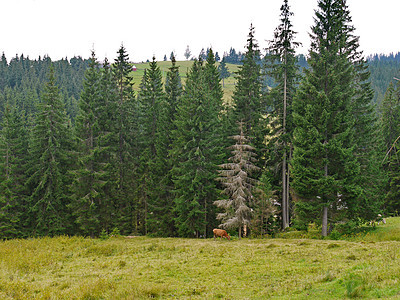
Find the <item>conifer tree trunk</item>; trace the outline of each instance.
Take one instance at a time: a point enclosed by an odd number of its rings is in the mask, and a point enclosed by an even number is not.
[[[322,224],[322,228],[321,233],[323,237],[326,237],[327,235],[328,217],[328,207],[326,204],[323,208]],[[324,168],[324,175],[326,179],[328,176],[328,163],[326,162]],[[328,157],[327,150],[325,150],[326,154],[325,160],[328,161]],[[327,200],[329,199],[326,199],[327,195],[324,195],[324,200],[328,201]],[[325,145],[328,143],[326,138],[324,145]]]
[[[286,165],[287,165],[286,178],[286,190],[287,208],[287,219],[286,221],[289,228],[290,220],[289,218],[290,214],[290,201],[289,203],[290,195],[290,173],[289,162],[291,161],[292,157],[292,148],[290,145],[288,161]]]
[[[269,65],[269,73],[276,83],[276,87],[271,89],[270,95],[273,105],[275,111],[271,114],[271,118],[274,129],[274,133],[280,143],[276,143],[274,137],[270,143],[273,153],[280,153],[277,157],[271,161],[275,168],[279,166],[281,172],[276,179],[281,191],[282,229],[285,230],[289,225],[289,217],[290,213],[289,206],[289,187],[290,183],[289,178],[290,149],[294,129],[292,125],[292,112],[290,108],[297,88],[297,84],[300,78],[298,73],[299,69],[295,55],[295,48],[301,44],[293,40],[296,34],[294,30],[290,19],[293,15],[287,0],[283,0],[280,17],[281,23],[275,30],[273,40],[269,41],[269,55],[265,57]]]
[[[327,236],[328,218],[328,207],[326,206],[323,207],[322,225],[322,236],[325,237]]]
[[[207,201],[205,201],[204,206],[204,213],[205,211],[204,218],[204,238],[207,238]]]
[[[283,223],[282,224],[283,230],[287,228],[288,227],[287,218],[288,218],[287,213],[287,186],[286,157],[286,150],[285,150],[283,155],[282,170],[282,219]],[[284,148],[286,145],[286,141],[284,144]]]
[[[287,175],[287,152],[286,148],[287,144],[285,139],[283,144],[284,150],[283,158],[282,173],[282,209],[283,229],[285,229],[289,226],[288,221],[289,217],[288,216],[288,203],[287,190],[288,186]],[[286,129],[287,101],[287,74],[285,68],[284,75],[284,80],[283,103],[283,135],[287,134],[286,133]],[[285,52],[284,66],[286,64],[286,50]]]

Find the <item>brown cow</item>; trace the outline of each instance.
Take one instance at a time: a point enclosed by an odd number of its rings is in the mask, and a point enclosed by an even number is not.
[[[220,237],[222,239],[224,237],[228,239],[229,241],[230,239],[230,237],[225,230],[219,229],[213,229],[214,236],[214,240],[217,238],[215,237]]]

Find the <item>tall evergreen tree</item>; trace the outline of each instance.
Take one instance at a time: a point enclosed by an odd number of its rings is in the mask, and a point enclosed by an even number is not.
[[[166,126],[167,130],[166,134],[168,138],[168,150],[166,154],[167,158],[166,163],[168,166],[168,171],[165,175],[167,198],[169,198],[168,203],[164,209],[169,211],[164,214],[163,218],[165,225],[169,225],[165,229],[165,235],[169,235],[171,236],[176,235],[176,229],[174,224],[173,215],[174,196],[173,192],[174,184],[172,178],[172,173],[171,171],[176,162],[175,157],[170,155],[173,144],[173,136],[177,129],[176,124],[176,120],[178,108],[178,104],[180,103],[183,93],[183,89],[179,72],[179,66],[175,65],[177,64],[174,56],[171,62],[172,64],[168,71],[166,76],[165,89],[167,108]]]
[[[195,232],[195,236],[199,237],[204,228],[203,219],[204,213],[201,206],[200,201],[205,196],[200,194],[201,190],[201,184],[200,180],[194,180],[196,177],[196,163],[199,159],[200,151],[196,151],[198,147],[199,134],[194,130],[198,128],[196,114],[197,107],[201,104],[201,88],[199,87],[202,67],[201,63],[195,60],[187,75],[185,94],[178,105],[175,123],[176,128],[173,133],[173,146],[170,154],[176,159],[172,171],[174,183],[175,207],[174,212],[176,216],[175,221],[179,235],[193,237],[193,232]]]
[[[116,58],[112,67],[113,74],[117,89],[118,98],[116,116],[115,133],[118,138],[118,142],[116,150],[117,155],[116,168],[118,173],[117,190],[115,196],[116,203],[115,204],[118,208],[115,226],[124,233],[131,233],[134,227],[134,194],[133,190],[134,186],[134,177],[133,172],[135,164],[134,160],[138,155],[136,151],[138,149],[133,145],[136,141],[134,136],[135,132],[135,124],[134,113],[136,105],[134,95],[132,73],[132,65],[129,61],[129,56],[122,44],[118,52],[118,57]]]
[[[347,23],[342,14],[343,0],[319,0],[315,20],[315,24],[312,28],[309,65],[312,69],[306,70],[305,77],[299,88],[298,94],[293,104],[294,108],[294,119],[296,128],[294,132],[293,175],[293,186],[297,197],[296,210],[297,221],[305,222],[322,220],[322,235],[326,236],[328,232],[328,220],[334,222],[336,217],[340,219],[351,218],[346,212],[354,212],[360,192],[356,179],[359,175],[360,166],[354,154],[354,128],[355,119],[352,112],[352,100],[355,94],[355,90],[353,84],[355,79],[354,68],[345,51],[347,39],[347,35],[342,29]]]
[[[141,172],[141,191],[146,211],[146,231],[154,234],[163,235],[166,229],[170,229],[171,208],[168,190],[168,179],[167,175],[169,171],[167,152],[168,152],[169,142],[167,116],[168,118],[168,108],[163,87],[161,72],[154,57],[143,77],[138,99],[139,99],[141,110],[140,117],[142,128],[140,159]]]
[[[17,230],[16,225],[19,219],[16,212],[17,204],[17,200],[13,190],[13,185],[15,184],[12,177],[13,169],[13,151],[14,151],[11,139],[12,139],[12,115],[9,106],[6,106],[3,117],[2,128],[0,139],[0,155],[1,159],[0,168],[0,189],[1,193],[0,202],[0,238],[5,239],[15,237],[17,234]]]
[[[26,175],[26,162],[28,158],[27,152],[28,150],[28,136],[24,122],[24,112],[17,112],[16,108],[7,105],[5,109],[2,124],[2,129],[0,135],[0,157],[1,155],[0,169],[0,238],[5,239],[26,236],[26,230],[23,226],[22,220],[24,217],[23,212],[27,209],[24,205],[27,196],[25,187]]]
[[[383,132],[384,136],[385,149],[388,151],[396,140],[400,134],[399,124],[400,116],[400,97],[399,89],[400,85],[398,83],[397,89],[391,81],[385,95],[384,100],[380,108],[381,120],[381,131]],[[391,156],[391,151],[387,154]]]
[[[85,76],[84,88],[79,101],[79,110],[75,126],[77,143],[76,148],[78,164],[74,173],[75,177],[73,186],[74,200],[71,206],[81,233],[85,235],[95,236],[99,234],[101,230],[98,212],[102,195],[101,191],[103,183],[99,176],[102,172],[102,165],[98,158],[97,154],[99,147],[99,133],[98,119],[96,115],[96,106],[99,96],[100,73],[98,61],[93,50],[88,69]]]
[[[265,124],[265,120],[264,116],[266,112],[263,93],[261,67],[260,54],[257,43],[254,36],[255,30],[252,24],[247,41],[246,51],[243,58],[242,63],[236,75],[236,84],[233,96],[235,111],[235,123],[243,122],[245,127],[245,131],[254,145],[259,156],[259,164],[261,165],[264,158],[261,152],[264,148]]]
[[[119,141],[118,134],[119,117],[116,113],[118,110],[118,98],[117,88],[110,65],[107,58],[106,58],[100,71],[99,90],[98,97],[92,100],[95,100],[94,111],[99,133],[97,147],[95,151],[97,160],[101,167],[101,172],[96,174],[103,183],[101,190],[97,190],[100,194],[98,197],[99,200],[98,213],[101,226],[99,229],[108,231],[112,230],[115,225],[115,217],[117,214],[117,207],[115,204],[115,195],[117,194],[119,178],[119,174],[117,166],[118,150],[117,146]],[[137,223],[135,220],[135,230],[137,233]]]
[[[266,57],[269,62],[269,75],[273,78],[276,85],[270,92],[269,96],[271,100],[273,109],[271,116],[273,116],[271,124],[275,130],[271,135],[277,137],[270,140],[272,147],[277,149],[273,149],[272,153],[278,152],[278,161],[274,163],[281,167],[273,167],[274,170],[280,169],[281,178],[280,183],[281,189],[282,229],[289,227],[289,211],[290,213],[289,197],[290,185],[289,166],[292,149],[292,137],[294,128],[292,122],[292,103],[299,81],[299,73],[295,49],[300,43],[293,41],[296,33],[293,31],[290,19],[293,14],[290,10],[288,0],[284,0],[281,10],[281,22],[274,32],[274,39],[270,41],[269,52]]]
[[[399,197],[400,193],[399,186],[400,179],[399,158],[398,158],[400,149],[399,149],[400,123],[400,86],[398,83],[396,89],[392,83],[390,83],[381,106],[381,128],[383,144],[382,151],[385,155],[383,162],[384,171],[387,179],[385,190],[386,190],[384,207],[387,213],[393,213],[400,210]]]
[[[221,87],[217,87],[220,81],[212,82],[213,75],[218,76],[212,51],[210,53],[205,68],[202,62],[196,60],[188,73],[185,91],[177,108],[175,124],[176,128],[173,132],[173,143],[171,154],[174,158],[174,165],[172,169],[172,174],[174,182],[175,206],[175,222],[179,235],[192,237],[207,236],[211,231],[215,221],[214,209],[211,201],[218,196],[215,179],[217,164],[223,154],[219,140],[221,125],[218,117],[222,109],[221,105],[222,101]]]
[[[223,161],[226,155],[226,148],[229,132],[225,130],[230,124],[223,101],[223,90],[222,88],[220,74],[216,65],[216,61],[213,51],[211,47],[207,52],[207,57],[204,69],[204,80],[206,95],[208,100],[206,113],[209,115],[210,125],[210,131],[205,138],[208,144],[207,148],[211,150],[209,154],[209,160],[208,169],[210,173],[210,178],[217,176],[216,168]],[[210,193],[210,199],[206,199],[204,208],[206,213],[206,219],[209,224],[209,232],[214,227],[213,225],[216,218],[216,210],[214,205],[212,199],[216,199],[215,191],[211,190]],[[222,187],[217,185],[215,188],[218,192]]]
[[[68,191],[65,187],[69,186],[71,178],[67,173],[71,165],[70,156],[71,144],[71,132],[66,114],[55,79],[54,67],[51,65],[47,84],[45,85],[41,100],[39,112],[37,115],[32,140],[30,147],[31,167],[31,173],[28,183],[32,188],[31,201],[31,210],[34,228],[32,233],[35,235],[55,235],[68,233],[68,224],[70,224],[70,215],[67,209],[69,202],[69,198]]]
[[[355,28],[352,24],[352,19],[346,1],[342,1],[341,6],[341,16],[344,21],[344,25],[342,28],[346,46],[340,51],[347,54],[348,60],[352,63],[354,70],[354,80],[353,84],[355,91],[351,104],[352,108],[352,113],[355,119],[354,127],[355,133],[354,138],[355,152],[360,168],[360,173],[357,179],[357,184],[362,187],[361,194],[357,201],[356,210],[351,213],[358,216],[363,221],[374,220],[381,209],[383,202],[383,198],[384,176],[381,162],[383,157],[379,150],[382,143],[375,106],[373,103],[374,92],[371,86],[370,73],[368,65],[362,53],[359,48],[359,38],[355,33]],[[365,182],[371,183],[365,186]]]

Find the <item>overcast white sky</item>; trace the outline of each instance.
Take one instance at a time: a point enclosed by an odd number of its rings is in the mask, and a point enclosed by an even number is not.
[[[150,59],[154,54],[158,60],[162,60],[165,53],[169,59],[171,51],[175,52],[178,60],[184,60],[183,54],[188,44],[193,55],[197,56],[202,48],[211,47],[220,54],[232,47],[239,51],[243,51],[251,22],[255,27],[257,39],[261,48],[266,48],[266,40],[272,39],[274,29],[279,23],[280,7],[284,0],[203,0],[197,1],[183,0],[2,0],[0,23],[0,52],[4,52],[9,59],[17,54],[23,54],[33,59],[47,54],[54,60],[66,57],[81,56],[85,58],[90,57],[90,51],[93,46],[100,61],[106,57],[113,60],[122,42],[126,48],[131,60],[136,62]],[[357,32],[360,37],[360,45],[365,55],[373,53],[388,53],[400,51],[400,40],[397,29],[400,25],[398,14],[400,10],[400,0],[347,0]],[[288,0],[294,15],[292,19],[294,30],[298,32],[297,40],[303,43],[303,47],[297,51],[304,54],[308,53],[310,27],[313,23],[314,11],[317,7],[317,0]]]

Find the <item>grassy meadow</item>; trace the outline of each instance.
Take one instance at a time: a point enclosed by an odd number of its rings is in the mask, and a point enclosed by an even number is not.
[[[386,225],[380,225],[376,231],[342,240],[294,239],[290,238],[226,240],[134,237],[130,238],[118,237],[105,240],[76,237],[63,237],[0,241],[0,299],[146,299],[151,298],[176,299],[337,299],[362,297],[368,299],[400,299],[400,218],[390,218]]]
[[[224,80],[224,88],[223,86],[224,94],[224,101],[229,102],[232,96],[234,91],[235,81],[234,73],[238,70],[239,65],[230,64],[226,64],[227,67],[232,76]],[[134,89],[138,92],[140,84],[145,69],[149,68],[149,63],[135,63],[137,70],[132,73],[134,85]],[[193,61],[177,61],[175,65],[179,66],[179,70],[182,82],[184,84],[186,80],[186,75],[193,63]],[[160,61],[156,63],[159,67],[164,81],[165,82],[166,75],[168,71],[172,64],[171,61]]]

